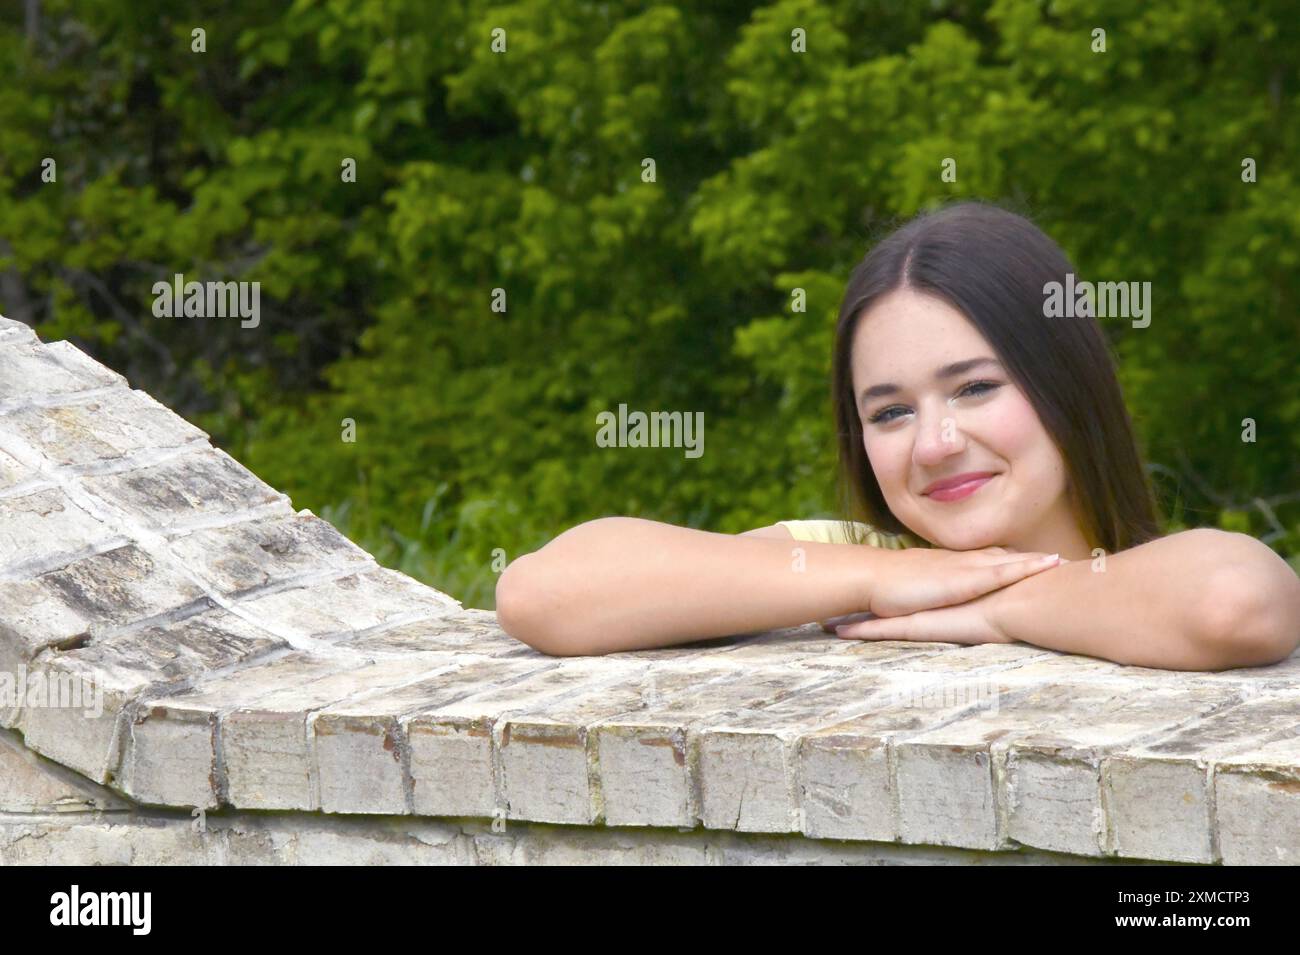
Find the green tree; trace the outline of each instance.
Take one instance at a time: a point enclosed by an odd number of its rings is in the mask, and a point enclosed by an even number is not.
[[[848,273],[882,229],[922,208],[956,197],[1001,198],[1028,210],[1068,251],[1085,277],[1153,283],[1151,326],[1108,321],[1132,410],[1176,527],[1211,523],[1252,531],[1286,555],[1300,554],[1300,390],[1297,386],[1300,190],[1294,171],[1300,25],[1281,0],[1245,7],[1202,0],[906,3],[888,0],[746,4],[300,0],[290,6],[46,0],[34,25],[13,9],[0,15],[0,310],[49,338],[69,338],[211,432],[216,442],[380,557],[478,606],[491,606],[495,556],[512,559],[581,520],[621,512],[731,532],[776,519],[830,514],[834,460],[828,386],[832,324]],[[151,286],[179,272],[190,278],[262,282],[262,322],[154,318]],[[628,409],[704,412],[706,451],[596,447],[597,413]],[[57,160],[57,182],[41,181],[44,158]],[[191,30],[206,30],[206,53],[191,50]],[[344,418],[356,422],[356,442],[341,441]],[[1257,441],[1242,442],[1244,418],[1254,419]],[[1244,159],[1254,159],[1258,181],[1242,181]],[[956,181],[940,178],[943,160],[955,160]]]

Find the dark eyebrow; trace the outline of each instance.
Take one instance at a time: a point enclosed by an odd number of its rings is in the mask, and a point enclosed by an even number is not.
[[[934,377],[934,381],[941,381],[964,373],[974,368],[986,365],[992,365],[1001,367],[1001,363],[995,359],[987,357],[981,357],[956,362],[943,366],[936,371]],[[865,388],[859,395],[860,404],[864,404],[870,399],[896,393],[901,389],[894,383],[884,383]]]

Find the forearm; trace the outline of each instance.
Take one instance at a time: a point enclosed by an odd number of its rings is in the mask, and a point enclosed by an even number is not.
[[[827,616],[864,611],[870,562],[880,556],[873,548],[713,533],[643,519],[619,517],[591,521],[564,532],[540,550],[509,565],[498,590],[499,596],[515,585],[513,619],[517,638],[556,649],[574,647],[586,655],[665,646],[720,636],[794,626]],[[516,571],[515,581],[504,579]]]
[[[1106,557],[1103,571],[1097,568],[1097,561],[1077,560],[1026,579],[990,595],[990,615],[997,629],[1010,639],[1069,653],[1092,656],[1125,664],[1179,670],[1211,670],[1225,667],[1225,649],[1207,628],[1205,595],[1210,581],[1222,566],[1222,559],[1196,535],[1171,535]]]

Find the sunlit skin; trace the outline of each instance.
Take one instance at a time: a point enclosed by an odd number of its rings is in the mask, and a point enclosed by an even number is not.
[[[572,529],[509,567],[497,587],[498,612],[508,633],[560,655],[620,651],[761,630],[812,619],[845,623],[834,631],[847,639],[975,644],[1015,642],[1137,666],[1185,670],[1215,670],[1277,663],[1300,646],[1300,579],[1267,544],[1244,534],[1203,527],[1180,531],[1095,556],[1081,514],[1072,512],[1065,461],[1029,402],[974,325],[961,312],[939,299],[902,288],[873,304],[856,327],[850,357],[855,396],[870,392],[858,406],[866,455],[889,509],[911,532],[937,548],[895,550],[827,542],[799,543],[799,573],[791,573],[793,534],[779,523],[735,536],[772,538],[771,546],[634,518],[603,518]],[[967,497],[945,502],[923,493],[933,482],[969,472],[993,472],[994,478]],[[987,553],[959,553],[986,549],[1059,556],[1063,563]],[[983,359],[988,363],[965,365],[936,382],[935,371]],[[979,587],[933,587],[977,580]]]
[[[967,550],[995,546],[1028,552],[1058,553],[1069,560],[1087,560],[1093,552],[1079,517],[1069,502],[1065,461],[1031,405],[972,322],[945,301],[904,287],[880,299],[860,318],[851,351],[854,389],[863,430],[864,448],[891,512],[915,534],[946,550]],[[962,500],[943,502],[921,493],[935,480],[977,470],[996,472],[997,476]],[[978,359],[989,360],[936,381],[936,372],[949,365]],[[876,390],[893,384],[897,391],[860,397],[866,389]]]
[[[946,550],[963,551],[995,546],[1023,552],[1057,553],[1068,562],[964,603],[853,623],[837,628],[838,635],[854,639],[971,642],[1020,642],[1135,665],[1194,670],[1263,665],[1283,659],[1300,644],[1300,580],[1273,550],[1250,536],[1201,527],[1168,535],[1097,560],[1080,514],[1071,506],[1065,462],[1027,399],[973,323],[945,301],[904,287],[879,300],[860,318],[850,354],[865,451],[890,511],[915,534]],[[968,472],[993,472],[997,475],[971,495],[947,503],[922,493],[932,482]],[[936,371],[952,372],[936,381]]]

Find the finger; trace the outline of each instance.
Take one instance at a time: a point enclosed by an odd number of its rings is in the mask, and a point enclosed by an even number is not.
[[[1010,551],[1002,555],[991,555],[988,563],[993,565],[1026,560],[1033,560],[1044,559],[1052,555],[1040,552],[1018,552]]]
[[[1000,587],[1055,566],[1061,561],[1059,554],[1041,555],[1027,556],[1022,559],[1008,561],[992,565],[989,570]]]
[[[871,619],[872,615],[868,612],[855,612],[848,614],[834,616],[820,622],[822,629],[827,632],[834,633],[836,627],[843,624],[851,624],[866,619]]]
[[[1002,588],[1041,571],[1058,565],[1059,555],[1053,554],[1021,559],[1013,559],[993,564],[977,569],[976,573],[964,577],[953,593],[953,598],[947,604],[963,603],[982,595]]]
[[[837,637],[854,639],[889,640],[909,640],[914,632],[916,614],[897,617],[875,619],[836,627]]]
[[[1016,557],[1029,556],[1034,556],[1040,554],[1044,554],[1047,552],[1029,551],[1022,551],[1015,548],[996,546],[977,550],[973,553],[985,554],[997,556],[1012,556]]]

